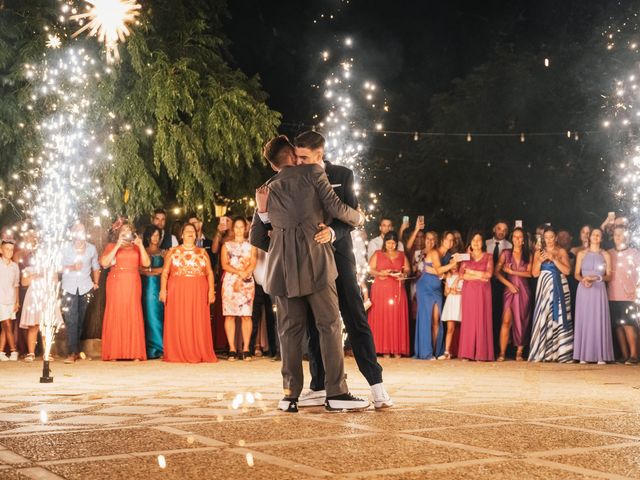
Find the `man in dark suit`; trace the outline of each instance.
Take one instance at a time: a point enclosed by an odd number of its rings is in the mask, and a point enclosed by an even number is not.
[[[325,215],[338,218],[355,227],[363,222],[362,214],[342,203],[333,191],[323,169],[317,165],[296,166],[294,147],[285,136],[278,136],[265,145],[264,155],[278,173],[271,180],[268,185],[257,192],[257,211],[264,213],[268,210],[271,226],[271,234],[256,212],[250,233],[250,240],[253,245],[269,252],[263,288],[267,293],[276,297],[278,317],[278,330],[281,347],[283,383],[285,396],[278,406],[283,411],[296,412],[298,399],[303,387],[302,346],[309,307],[314,311],[325,368],[326,408],[331,411],[350,410],[361,410],[369,406],[369,401],[354,397],[350,394],[345,380],[340,317],[335,281],[337,274],[332,246],[315,242],[318,225],[327,221]]]
[[[336,219],[316,235],[316,242],[331,242],[335,250],[334,254],[338,275],[336,282],[340,310],[355,359],[359,369],[371,387],[375,408],[389,408],[394,404],[384,388],[382,377],[382,368],[377,361],[376,351],[372,334],[367,318],[357,277],[356,266],[351,235],[352,227]],[[353,208],[357,208],[358,204],[354,189],[354,176],[351,170],[343,166],[335,165],[323,160],[325,140],[321,134],[313,131],[307,131],[297,136],[294,141],[298,163],[322,165],[330,182],[341,201]],[[309,341],[309,364],[312,377],[309,390],[302,393],[298,402],[299,407],[321,405],[324,400],[324,367],[314,317],[310,314],[308,323]]]

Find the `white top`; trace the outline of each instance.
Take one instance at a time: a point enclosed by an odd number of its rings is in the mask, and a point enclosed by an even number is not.
[[[253,272],[253,276],[255,281],[258,285],[263,286],[265,278],[267,261],[268,257],[268,253],[256,247],[257,255],[257,259],[255,268]]]
[[[367,258],[370,260],[373,255],[374,255],[377,250],[382,250],[383,244],[383,237],[379,235],[369,241],[367,249]],[[404,251],[403,243],[399,240],[397,248],[398,251]]]
[[[454,274],[450,276],[446,279],[446,284],[448,288],[452,288],[459,276],[458,274]],[[463,280],[460,280],[460,281],[456,289],[457,293],[462,291]]]
[[[7,264],[4,259],[0,258],[0,304],[5,305],[14,305],[17,301],[15,288],[19,286],[20,275],[20,271],[17,263],[11,261]]]
[[[496,242],[499,242],[499,253],[506,249],[513,249],[511,242],[505,239],[499,241],[494,238],[491,238],[486,241],[486,249],[487,253],[493,255],[494,250]]]

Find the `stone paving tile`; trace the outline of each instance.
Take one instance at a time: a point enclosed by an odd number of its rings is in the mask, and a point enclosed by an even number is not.
[[[513,423],[513,424],[493,426],[461,427],[454,429],[417,432],[411,434],[425,437],[499,451],[521,454],[556,449],[578,447],[588,447],[627,442],[619,438],[590,433],[573,431],[560,428],[522,423]]]
[[[594,480],[603,478],[543,466],[535,465],[523,461],[513,460],[482,463],[474,465],[467,465],[449,468],[439,468],[435,470],[425,470],[413,472],[403,472],[395,474],[376,474],[374,478],[378,480],[423,480],[427,478],[443,478],[449,480],[487,479],[496,480],[512,480],[516,479],[537,480]]]
[[[313,467],[339,474],[362,471],[367,471],[399,467],[405,467],[481,458],[486,458],[487,455],[454,448],[447,448],[421,441],[411,440],[389,435],[377,435],[346,439],[334,439],[330,441],[286,444],[269,446],[253,446],[252,449],[295,462],[300,462]]]
[[[471,413],[503,417],[514,419],[547,418],[577,415],[588,415],[600,413],[610,413],[610,410],[586,407],[578,404],[570,405],[557,405],[540,402],[528,402],[500,404],[492,403],[494,404],[484,405],[460,406],[455,409],[463,413]]]
[[[40,415],[35,413],[0,413],[0,422],[25,422],[40,421]]]
[[[640,445],[637,447],[631,447],[604,449],[598,450],[597,452],[545,457],[545,460],[549,460],[560,463],[576,466],[607,473],[612,473],[627,477],[636,479],[640,478]]]
[[[185,417],[166,416],[162,415],[164,416],[155,417],[144,420],[139,422],[141,424],[150,424],[148,425],[157,424],[166,424],[191,422],[202,421],[207,421],[211,419],[209,418]]]
[[[281,416],[276,416],[270,418],[251,420],[234,420],[223,422],[205,423],[181,425],[180,429],[205,436],[216,440],[239,446],[249,445],[259,442],[290,440],[298,439],[302,441],[312,438],[341,435],[360,434],[367,433],[362,430],[334,424],[328,424],[302,418],[288,418]]]
[[[78,415],[64,418],[53,421],[52,423],[56,423],[80,425],[112,425],[122,423],[128,421],[135,421],[137,417],[125,416],[117,416],[95,415]]]
[[[199,401],[198,399],[192,399],[170,398],[150,398],[146,399],[142,399],[133,403],[136,405],[149,405],[172,406],[181,406],[190,405]]]
[[[324,413],[322,418],[347,422],[390,431],[421,429],[441,427],[454,427],[463,425],[496,422],[492,419],[476,416],[423,409],[407,410],[398,410],[392,409],[378,411],[371,409],[364,412],[339,414]]]
[[[158,414],[162,412],[168,410],[165,408],[154,406],[128,405],[124,405],[122,406],[115,406],[102,409],[95,412],[98,414],[116,414],[139,415]]]
[[[95,405],[87,404],[61,403],[42,403],[23,408],[21,410],[28,411],[32,411],[39,412],[43,410],[49,412],[73,412],[95,407]]]
[[[201,445],[196,442],[188,442],[184,437],[148,428],[125,428],[123,429],[104,429],[106,430],[47,434],[35,436],[27,435],[0,438],[0,444],[17,454],[34,461],[41,461],[99,456],[126,453],[193,448]]]
[[[94,461],[79,463],[70,463],[46,466],[49,470],[69,480],[101,480],[124,479],[166,480],[204,479],[209,480],[250,479],[276,478],[280,480],[305,480],[311,477],[289,469],[272,465],[256,459],[253,460],[253,466],[249,466],[246,456],[234,453],[213,451],[175,454],[164,454],[166,468],[160,468],[157,456],[138,458],[129,458],[101,461]]]
[[[615,433],[640,437],[640,414],[632,413],[621,413],[621,414],[592,417],[582,417],[563,419],[550,419],[543,421],[546,423],[571,426],[593,430]]]

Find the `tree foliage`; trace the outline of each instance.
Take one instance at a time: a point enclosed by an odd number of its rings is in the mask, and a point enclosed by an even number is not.
[[[148,212],[154,207],[174,201],[188,210],[200,208],[209,213],[213,210],[215,196],[241,196],[251,190],[263,167],[260,158],[260,149],[265,140],[274,135],[279,122],[279,114],[269,109],[258,78],[249,78],[235,67],[227,51],[228,41],[221,32],[222,21],[227,12],[224,0],[151,0],[145,2],[139,25],[133,27],[133,33],[124,46],[120,46],[122,59],[97,86],[98,106],[94,112],[96,131],[106,141],[113,160],[100,167],[99,175],[111,206],[132,216]],[[29,87],[22,76],[21,66],[25,63],[39,61],[44,50],[43,25],[55,23],[55,1],[28,0],[2,3],[0,10],[0,67],[2,98],[0,105],[0,157],[3,181],[10,183],[9,175],[23,164],[38,138],[28,125],[20,131],[15,126],[21,124]],[[93,40],[85,43],[98,47]]]

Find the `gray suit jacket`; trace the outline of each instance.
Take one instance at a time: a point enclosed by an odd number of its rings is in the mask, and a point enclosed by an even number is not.
[[[291,298],[305,296],[323,289],[336,280],[337,272],[331,243],[319,244],[313,239],[320,223],[327,223],[329,218],[336,218],[353,226],[358,226],[361,218],[360,213],[341,202],[333,190],[322,167],[317,164],[283,168],[269,183],[268,209],[272,230],[270,239],[267,228],[261,221],[257,214],[254,214],[250,235],[251,244],[269,252],[263,289],[271,295]]]

